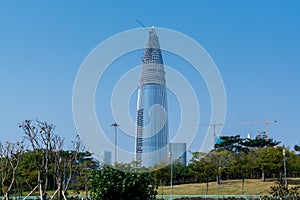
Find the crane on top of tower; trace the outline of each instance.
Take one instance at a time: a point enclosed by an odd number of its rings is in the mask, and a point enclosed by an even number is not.
[[[136,18],[136,22],[139,24],[149,32],[151,31],[142,23],[142,22],[137,19]]]

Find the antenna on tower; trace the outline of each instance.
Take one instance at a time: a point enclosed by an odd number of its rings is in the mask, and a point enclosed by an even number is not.
[[[139,24],[149,32],[151,31],[142,23],[142,22],[137,19],[136,18],[136,22]]]

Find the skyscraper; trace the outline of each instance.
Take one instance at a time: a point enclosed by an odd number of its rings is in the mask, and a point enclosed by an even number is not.
[[[153,26],[149,34],[149,38],[142,59],[142,70],[140,78],[140,84],[138,92],[137,112],[136,149],[136,159],[140,166],[151,167],[162,162],[168,162],[168,121],[166,85],[165,74],[161,50],[154,27]]]

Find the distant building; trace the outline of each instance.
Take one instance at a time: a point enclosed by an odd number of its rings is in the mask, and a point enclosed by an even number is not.
[[[169,150],[172,155],[172,161],[175,162],[173,161],[178,161],[184,165],[188,164],[187,163],[187,152],[186,152],[187,150],[186,143],[169,143]]]
[[[265,131],[258,131],[257,136],[256,134],[256,139],[267,139],[265,140],[269,139]]]
[[[103,159],[103,163],[111,165],[112,163],[112,153],[109,151],[103,151],[103,156],[102,154]]]

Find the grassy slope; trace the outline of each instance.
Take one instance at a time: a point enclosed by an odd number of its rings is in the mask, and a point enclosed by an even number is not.
[[[242,194],[242,180],[228,180],[222,182],[219,188],[216,182],[210,182],[208,192],[209,195],[238,195]],[[277,185],[276,180],[267,180],[265,183],[260,180],[256,179],[246,179],[245,181],[244,194],[255,195],[268,194],[268,191],[270,191],[270,187]],[[206,183],[201,183],[197,184],[191,184],[173,185],[173,195],[205,195],[206,187]],[[158,191],[158,194],[161,195],[163,190],[163,194],[170,194],[170,187],[168,186],[163,187],[161,186]],[[300,178],[288,179],[289,186],[300,185]]]

